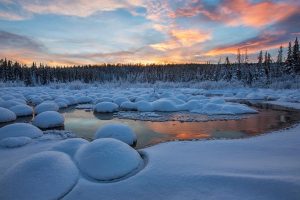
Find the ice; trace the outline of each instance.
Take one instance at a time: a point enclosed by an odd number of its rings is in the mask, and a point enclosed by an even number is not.
[[[40,104],[35,107],[34,110],[35,114],[39,114],[46,111],[57,111],[59,110],[59,106],[54,102],[44,102]]]
[[[53,146],[51,150],[55,151],[59,151],[67,154],[72,157],[73,157],[77,150],[83,145],[88,143],[88,141],[84,139],[80,138],[71,138],[73,139],[68,139],[60,142],[54,146]]]
[[[70,158],[66,154],[52,151],[47,151],[33,155],[28,158],[22,160],[10,168],[0,179],[0,199],[11,200],[28,200],[55,199],[59,199],[65,195],[76,183],[79,176],[78,174],[78,170]]]
[[[96,103],[94,110],[96,112],[104,113],[108,113],[117,111],[118,107],[118,105],[114,103],[110,102],[102,102],[97,104]]]
[[[141,158],[137,151],[132,148],[128,145],[118,140],[111,138],[104,138],[102,139],[97,139],[88,144],[83,146],[76,152],[75,159],[81,171],[90,177],[95,179],[104,181],[107,180],[111,180],[123,177],[137,169],[142,162]]]
[[[10,108],[10,110],[14,112],[15,113],[17,117],[28,116],[33,114],[33,111],[32,107],[31,107],[27,105],[23,104],[24,105],[17,105]]]
[[[33,123],[36,126],[40,128],[50,128],[59,127],[64,125],[64,116],[59,113],[55,111],[46,111],[39,114],[34,118]]]
[[[0,107],[0,123],[14,121],[16,118],[16,114],[13,112],[5,108]]]
[[[0,141],[0,146],[8,148],[14,148],[23,146],[31,142],[33,140],[29,137],[19,136],[21,137],[7,137],[1,140]]]
[[[112,138],[117,139],[128,144],[128,145],[132,145],[136,143],[137,137],[133,130],[127,125],[123,124],[107,124],[96,131],[94,139],[105,138]]]
[[[21,136],[33,138],[39,137],[43,135],[43,132],[38,128],[30,124],[26,123],[15,123],[13,124],[7,125],[1,128],[0,129],[0,139],[6,138],[9,137],[23,137]]]

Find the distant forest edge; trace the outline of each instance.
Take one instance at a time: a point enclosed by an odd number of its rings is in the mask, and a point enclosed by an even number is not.
[[[45,85],[53,83],[65,83],[77,81],[88,83],[100,83],[117,82],[140,83],[173,82],[190,82],[213,81],[224,81],[228,82],[237,81],[243,83],[244,86],[261,85],[267,86],[275,82],[289,79],[300,80],[300,56],[298,39],[296,38],[294,42],[289,42],[286,59],[283,59],[283,47],[279,47],[277,58],[273,60],[269,53],[260,51],[258,58],[256,63],[249,63],[247,53],[243,55],[238,50],[235,62],[231,63],[226,56],[225,63],[211,64],[150,64],[146,65],[136,64],[114,64],[88,65],[67,67],[61,66],[52,67],[42,64],[38,65],[34,63],[30,66],[25,65],[20,63],[5,59],[0,59],[0,82],[21,82],[28,86],[32,86]]]

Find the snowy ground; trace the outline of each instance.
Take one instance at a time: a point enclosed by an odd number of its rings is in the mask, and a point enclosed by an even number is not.
[[[299,199],[300,193],[300,126],[296,124],[293,128],[247,139],[227,140],[186,141],[162,143],[139,151],[140,155],[133,149],[124,143],[118,141],[103,139],[98,139],[93,142],[88,142],[82,139],[74,139],[67,133],[59,134],[48,133],[41,136],[17,132],[18,140],[7,137],[7,132],[3,133],[0,150],[0,199],[120,199]],[[230,114],[234,116],[241,113],[254,112],[248,107],[241,104],[234,104],[223,101],[239,99],[272,101],[278,105],[288,106],[297,109],[300,103],[300,90],[238,89],[234,90],[168,89],[161,89],[154,91],[150,88],[115,89],[93,88],[78,90],[42,88],[2,88],[0,92],[0,104],[5,112],[0,113],[1,119],[10,121],[17,117],[9,109],[18,105],[26,105],[26,101],[34,105],[45,103],[34,110],[44,113],[51,112],[57,113],[49,121],[45,115],[43,122],[48,126],[64,123],[56,109],[79,103],[92,103],[96,106],[98,111],[114,112],[124,108],[150,112],[159,111],[174,111],[183,110],[187,112],[209,114]],[[29,110],[23,106],[16,109],[22,113]]]

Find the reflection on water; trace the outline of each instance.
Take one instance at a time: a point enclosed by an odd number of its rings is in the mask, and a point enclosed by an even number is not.
[[[173,140],[209,139],[228,138],[232,139],[252,136],[287,127],[294,123],[298,122],[300,118],[300,113],[296,111],[280,110],[274,110],[268,107],[263,107],[258,109],[260,113],[251,115],[247,118],[239,119],[207,121],[203,122],[191,122],[169,121],[162,122],[144,121],[128,119],[121,119],[117,118],[112,114],[101,114],[90,111],[69,108],[61,111],[65,118],[65,124],[64,129],[73,132],[78,136],[90,140],[92,140],[97,129],[104,125],[114,123],[123,123],[129,125],[134,130],[137,135],[137,143],[136,148],[141,148],[158,143]],[[33,117],[29,115],[29,117],[18,118],[12,123],[19,122],[31,122]],[[158,113],[159,115],[176,116],[180,116],[180,113]],[[197,118],[205,119],[207,116],[199,116]],[[0,126],[1,127],[10,123],[1,123]],[[182,113],[183,116],[187,114]]]
[[[65,118],[65,129],[73,132],[79,136],[90,140],[92,139],[97,129],[106,124],[117,123],[123,123],[129,125],[136,132],[138,139],[136,148],[140,148],[161,142],[173,140],[184,140],[210,138],[212,139],[225,138],[240,138],[252,136],[274,130],[286,127],[297,121],[300,117],[299,112],[279,111],[268,109],[259,109],[259,114],[251,115],[247,118],[236,120],[221,120],[201,122],[183,122],[175,121],[157,122],[122,119],[115,118],[113,114],[97,114],[90,111],[71,109],[63,111]]]

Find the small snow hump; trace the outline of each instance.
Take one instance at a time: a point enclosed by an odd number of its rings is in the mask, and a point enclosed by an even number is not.
[[[118,140],[111,138],[105,138],[101,139],[98,139],[88,144],[84,145],[76,152],[75,159],[78,165],[80,170],[85,174],[94,179],[102,181],[108,181],[121,178],[129,174],[138,168],[142,162],[142,158],[136,150],[132,148],[128,145]]]
[[[117,104],[110,102],[103,102],[96,104],[94,110],[96,112],[103,113],[107,113],[116,112],[119,106]]]
[[[71,190],[78,180],[79,175],[78,170],[69,156],[63,153],[51,151],[46,151],[41,153],[38,153],[22,160],[9,169],[2,177],[0,181],[0,199],[11,200],[24,200],[59,199]]]
[[[133,130],[127,125],[123,124],[108,124],[104,126],[97,130],[94,138],[96,139],[103,138],[112,138],[117,139],[128,144],[129,145],[133,145],[136,143],[137,137]]]
[[[0,123],[8,122],[16,120],[16,114],[13,112],[5,108],[1,107],[0,108]]]
[[[39,137],[43,135],[43,132],[38,128],[28,123],[13,123],[15,124],[10,124],[0,128],[0,139],[6,138],[9,137],[25,137],[34,138]]]
[[[64,119],[63,115],[55,111],[46,111],[39,114],[34,118],[33,123],[36,126],[40,128],[44,128],[45,129],[50,128],[59,127],[64,125]]]

